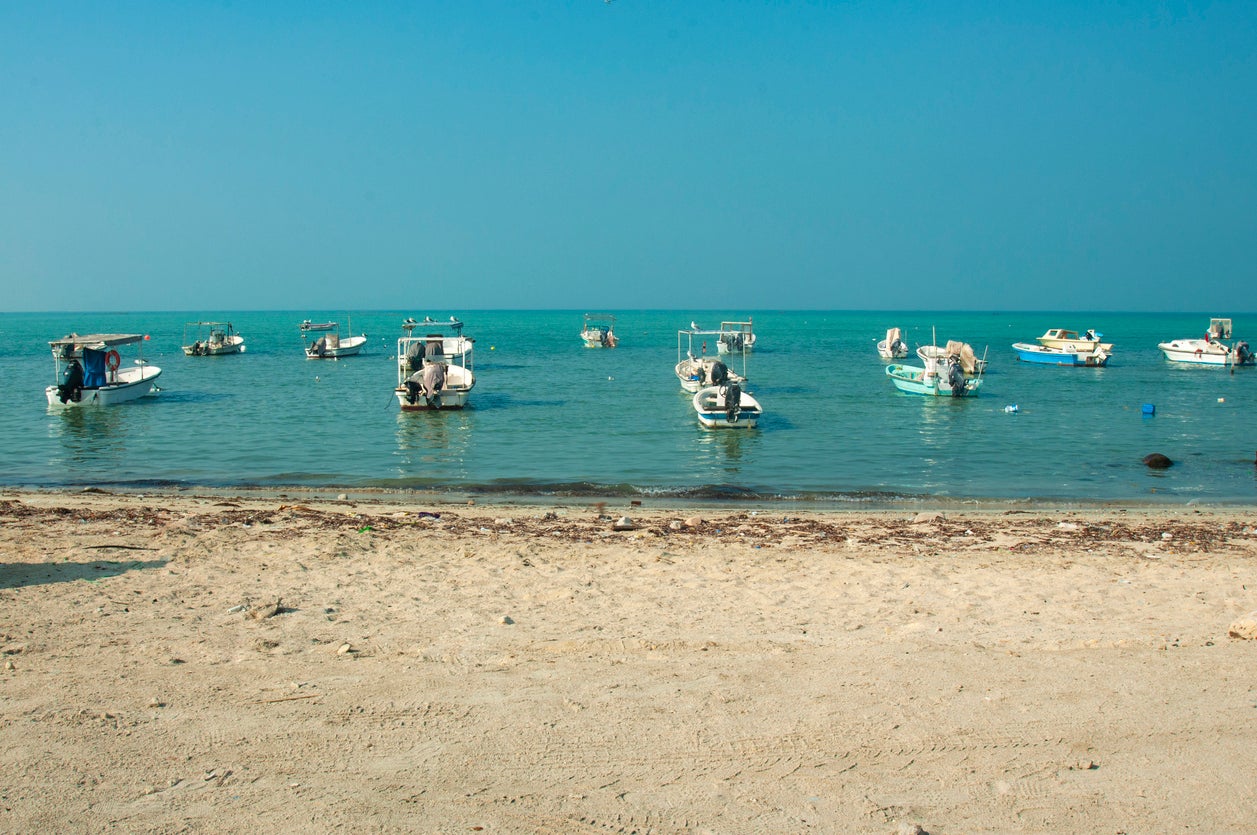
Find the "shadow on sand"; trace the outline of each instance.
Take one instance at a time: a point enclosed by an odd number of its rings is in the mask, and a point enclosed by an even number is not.
[[[105,577],[117,576],[130,571],[158,568],[167,564],[165,558],[147,561],[131,560],[122,561],[102,560],[83,562],[33,563],[0,563],[0,588],[10,589],[29,586],[85,580],[92,581]]]

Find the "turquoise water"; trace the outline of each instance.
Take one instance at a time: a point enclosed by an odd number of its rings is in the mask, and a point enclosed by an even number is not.
[[[0,409],[0,483],[11,486],[244,487],[428,490],[525,496],[670,496],[692,498],[789,499],[882,505],[919,499],[1251,503],[1257,500],[1257,437],[1252,430],[1257,371],[1170,365],[1156,348],[1157,341],[1202,335],[1211,314],[1117,314],[685,311],[618,311],[619,349],[585,349],[579,340],[583,312],[418,310],[352,313],[353,331],[369,335],[368,354],[339,361],[305,360],[297,322],[346,318],[338,311],[0,314],[0,370],[7,394]],[[767,412],[758,430],[703,431],[674,378],[678,330],[695,320],[705,328],[753,315],[760,346],[748,359],[749,387]],[[160,396],[106,409],[50,411],[42,389],[54,380],[47,341],[72,331],[148,332],[145,357],[163,369]],[[472,407],[461,412],[401,413],[393,396],[395,345],[404,316],[444,318],[457,314],[477,341]],[[925,398],[895,392],[874,345],[889,326],[901,327],[910,345],[961,338],[990,359],[981,394],[975,399]],[[1099,329],[1117,348],[1108,368],[1060,368],[1018,363],[1010,344],[1033,339],[1050,327]],[[229,320],[246,339],[247,353],[225,358],[187,358],[180,351],[185,320]],[[1257,343],[1257,317],[1228,313],[1238,336]],[[1150,452],[1163,452],[1178,463],[1167,471],[1150,471],[1140,460]],[[1155,404],[1155,416],[1142,415],[1144,403]]]

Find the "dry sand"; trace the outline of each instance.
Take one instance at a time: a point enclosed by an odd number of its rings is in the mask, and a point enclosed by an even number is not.
[[[1229,626],[1257,607],[1257,514],[1243,510],[1107,510],[937,514],[665,509],[497,506],[12,492],[0,497],[0,640],[3,646],[0,827],[5,831],[291,832],[356,831],[608,833],[983,832],[1249,832],[1257,825],[1257,642],[1228,637]],[[611,522],[628,512],[638,529],[614,532]]]

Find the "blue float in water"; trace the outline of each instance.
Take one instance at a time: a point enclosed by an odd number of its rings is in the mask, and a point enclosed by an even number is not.
[[[1142,414],[1148,416],[1155,415],[1155,405],[1153,404],[1146,403],[1142,405]]]

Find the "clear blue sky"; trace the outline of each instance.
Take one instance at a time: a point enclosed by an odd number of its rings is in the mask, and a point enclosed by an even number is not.
[[[444,308],[836,308],[1257,311],[1257,2],[728,2],[643,0],[515,2],[85,3],[12,1],[0,9],[0,310],[419,309],[440,292]]]

